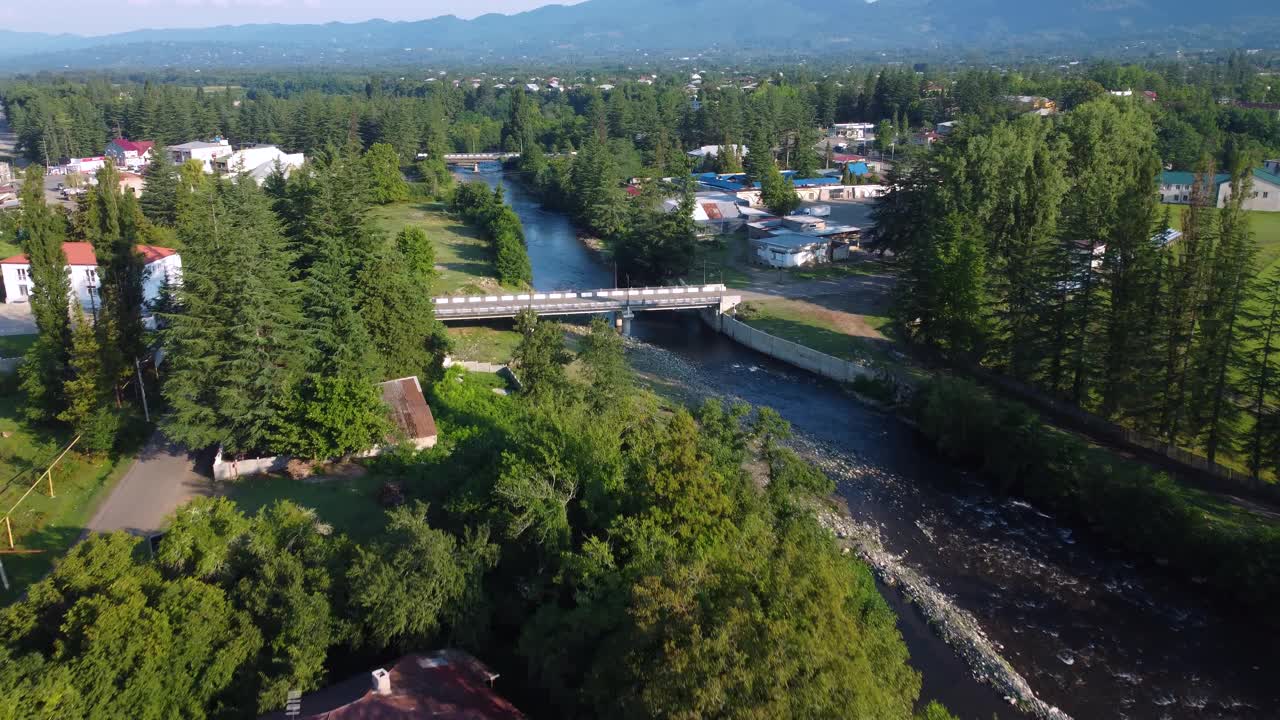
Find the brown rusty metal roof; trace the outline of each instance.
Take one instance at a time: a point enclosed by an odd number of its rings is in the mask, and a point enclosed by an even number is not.
[[[436,436],[437,430],[431,410],[424,397],[418,380],[415,376],[380,383],[383,399],[390,409],[391,418],[398,428],[410,439],[428,438]]]

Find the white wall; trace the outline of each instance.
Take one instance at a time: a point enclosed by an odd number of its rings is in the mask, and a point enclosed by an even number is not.
[[[181,255],[175,254],[147,264],[143,290],[145,302],[155,302],[166,277],[172,285],[181,281]],[[101,283],[96,266],[74,265],[68,267],[71,290],[70,296],[78,302],[86,313],[92,313],[93,308],[100,307],[100,299],[90,294],[90,286],[99,287]],[[1,266],[5,291],[5,304],[13,304],[29,302],[31,279],[20,279],[20,271],[29,271],[29,265],[6,264]],[[21,289],[24,284],[27,288],[27,295],[23,295]]]
[[[161,290],[166,281],[172,286],[181,283],[182,269],[181,256],[177,253],[153,262],[146,266],[147,274],[144,280],[144,300],[148,303],[153,303],[159,298]]]

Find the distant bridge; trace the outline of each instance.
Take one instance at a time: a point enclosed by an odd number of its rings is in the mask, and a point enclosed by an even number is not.
[[[444,154],[442,158],[446,164],[455,164],[466,165],[484,162],[500,162],[521,157],[519,152],[489,152],[487,153],[458,153]],[[417,159],[424,159],[430,156],[426,153],[417,153]]]
[[[714,284],[704,286],[600,289],[591,291],[534,293],[483,296],[477,295],[434,298],[436,317],[442,321],[511,318],[524,309],[531,309],[539,315],[579,315],[612,314],[625,333],[634,312],[668,310],[713,308],[723,313],[741,303],[741,296],[729,294],[725,285]]]

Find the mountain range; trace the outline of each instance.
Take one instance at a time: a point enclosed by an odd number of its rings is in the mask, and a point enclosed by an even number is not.
[[[1189,0],[872,0],[741,0],[733,4],[712,0],[589,0],[573,6],[551,5],[513,15],[488,14],[466,21],[450,15],[416,22],[369,21],[356,23],[236,25],[197,29],[152,29],[97,36],[0,31],[0,72],[55,68],[196,67],[379,64],[418,64],[432,59],[516,62],[523,59],[575,59],[699,53],[749,57],[789,56],[854,58],[889,50],[979,50],[1066,51],[1145,43],[1164,49],[1276,47],[1280,42],[1280,6],[1242,0],[1219,0],[1211,6]]]

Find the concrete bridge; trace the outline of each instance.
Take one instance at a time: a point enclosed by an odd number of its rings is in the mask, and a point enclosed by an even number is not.
[[[635,312],[650,311],[711,308],[723,313],[739,304],[742,297],[730,293],[723,284],[700,286],[600,289],[596,290],[480,296],[455,296],[434,298],[436,317],[442,321],[512,318],[523,309],[530,308],[540,315],[557,316],[611,314],[622,333],[628,334],[630,321]]]
[[[470,166],[477,171],[480,163],[489,162],[503,162],[510,159],[520,158],[520,152],[488,152],[486,153],[456,153],[446,154],[441,157],[447,165],[457,165]],[[417,159],[424,159],[428,157],[428,153],[417,153]]]

